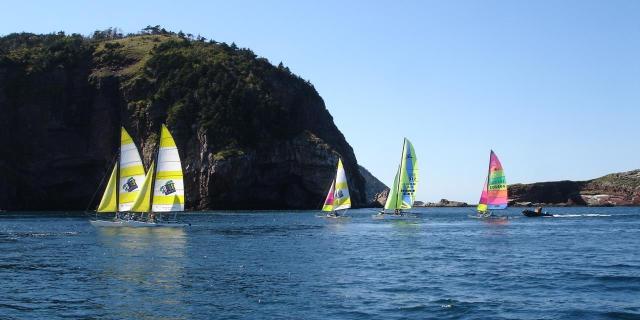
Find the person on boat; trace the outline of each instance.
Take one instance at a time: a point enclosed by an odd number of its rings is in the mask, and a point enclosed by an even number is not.
[[[395,215],[401,215],[401,210],[397,209],[395,209],[394,212]]]
[[[542,207],[538,207],[535,209],[535,213],[538,215],[542,215]]]

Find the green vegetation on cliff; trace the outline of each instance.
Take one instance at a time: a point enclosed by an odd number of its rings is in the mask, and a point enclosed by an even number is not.
[[[187,204],[192,208],[311,208],[322,197],[338,156],[342,157],[348,172],[355,204],[365,204],[364,183],[353,151],[335,125],[321,98],[310,83],[293,74],[281,64],[276,67],[250,50],[186,34],[169,32],[156,25],[126,36],[113,29],[97,31],[90,37],[60,33],[41,35],[22,33],[0,37],[0,112],[8,116],[0,120],[0,140],[5,140],[3,149],[17,151],[0,159],[0,166],[15,174],[9,181],[0,181],[0,192],[19,186],[17,191],[0,196],[0,205],[29,208],[28,198],[36,193],[44,201],[54,196],[61,197],[59,208],[78,208],[67,203],[86,201],[111,159],[117,144],[117,127],[122,124],[133,134],[148,165],[157,139],[156,133],[162,123],[167,123],[181,149],[186,171]],[[68,177],[79,167],[85,168],[85,180]],[[46,169],[54,163],[64,168],[52,173]],[[60,188],[61,172],[65,172],[66,190]],[[254,192],[248,198],[240,199],[241,193]],[[291,194],[284,202],[281,198],[284,193]],[[234,168],[244,168],[243,172],[234,172]],[[66,140],[64,147],[55,144]]]

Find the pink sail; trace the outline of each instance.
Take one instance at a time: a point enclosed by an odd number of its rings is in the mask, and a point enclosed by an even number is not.
[[[478,207],[478,211],[483,212],[487,210],[505,209],[507,207],[508,199],[508,193],[506,181],[503,168],[496,154],[491,150],[490,156],[489,169],[486,182],[484,186],[480,201]]]
[[[332,211],[333,209],[334,198],[335,188],[335,180],[334,180],[331,185],[330,189],[328,193],[323,206],[322,211]]]
[[[479,204],[477,208],[477,211],[482,212],[486,212],[487,210],[487,178],[485,181],[479,202]]]

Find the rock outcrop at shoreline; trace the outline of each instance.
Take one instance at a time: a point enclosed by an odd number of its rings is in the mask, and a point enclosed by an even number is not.
[[[383,207],[386,201],[390,189],[383,183],[369,172],[365,167],[359,166],[360,173],[363,177],[365,181],[365,195],[368,207]]]
[[[0,208],[14,210],[83,210],[95,207],[103,188],[99,185],[111,167],[119,144],[119,127],[124,126],[130,133],[142,154],[145,166],[149,166],[155,149],[161,124],[166,123],[174,136],[183,161],[187,209],[318,209],[334,176],[338,157],[342,158],[348,178],[353,206],[364,206],[371,203],[366,191],[379,192],[380,186],[367,186],[352,149],[334,123],[321,97],[310,83],[293,74],[284,65],[275,66],[246,49],[150,27],[140,34],[124,36],[112,30],[97,32],[90,38],[62,33],[43,35],[24,33],[0,37],[0,147]]]
[[[429,202],[415,201],[414,203],[414,207],[465,207],[469,206],[466,202],[452,201],[445,199],[441,199],[438,203]]]
[[[511,204],[523,206],[534,205],[554,205],[605,206],[621,206],[640,205],[640,169],[626,172],[610,174],[596,179],[585,181],[567,181],[543,182],[528,184],[515,184],[509,186],[509,195]]]

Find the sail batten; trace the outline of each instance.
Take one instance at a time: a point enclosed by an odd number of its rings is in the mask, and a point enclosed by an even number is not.
[[[184,211],[184,205],[185,201],[184,192],[183,172],[177,147],[174,140],[166,126],[162,124],[157,161],[157,168],[155,174],[155,180],[153,188],[152,212],[165,212]]]
[[[504,170],[499,159],[495,153],[491,150],[488,173],[486,180],[477,209],[477,211],[483,213],[489,210],[498,210],[507,208],[508,202],[508,190]]]

